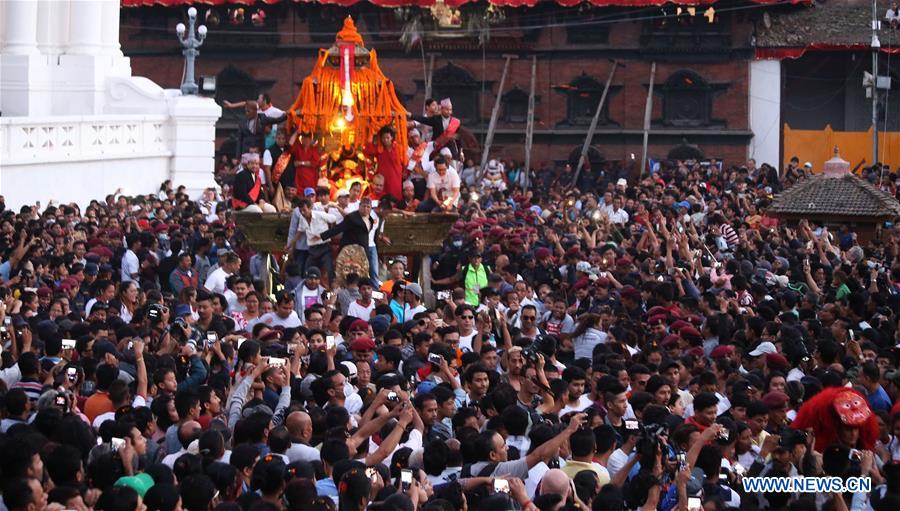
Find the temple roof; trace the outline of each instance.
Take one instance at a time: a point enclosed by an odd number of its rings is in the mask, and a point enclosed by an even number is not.
[[[815,175],[805,179],[778,195],[766,210],[775,215],[828,215],[838,217],[894,218],[900,215],[900,203],[890,195],[879,190],[867,181],[853,174],[846,174],[839,177],[830,177],[823,175]]]
[[[196,4],[209,5],[223,5],[236,4],[240,5],[269,4],[275,4],[283,2],[306,3],[307,0],[242,0],[121,0],[122,7],[129,7],[154,6],[158,5],[171,7]],[[658,6],[666,4],[687,5],[693,6],[714,4],[719,0],[585,0],[594,6],[599,7],[613,6],[626,7],[639,7]],[[523,6],[534,6],[539,2],[554,1],[565,6],[578,6],[583,0],[487,0],[492,4],[502,6],[518,7]],[[435,4],[437,0],[367,0],[374,4],[383,7],[396,7],[407,6],[430,7]],[[751,0],[752,2],[762,4],[782,4],[786,3],[810,5],[813,0]],[[365,0],[318,0],[323,4],[333,4],[345,6],[353,5]],[[446,6],[455,7],[472,2],[485,1],[483,0],[445,0]]]

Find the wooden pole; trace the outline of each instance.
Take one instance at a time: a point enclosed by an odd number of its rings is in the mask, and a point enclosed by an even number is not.
[[[647,163],[648,151],[649,133],[651,120],[653,100],[653,94],[656,69],[656,64],[654,60],[651,65],[651,72],[648,93],[645,106],[643,130],[642,157],[641,162],[641,166],[639,174],[639,181],[642,179],[643,173]]]
[[[524,189],[527,190],[529,186],[530,174],[531,156],[534,126],[535,100],[536,76],[536,56],[532,56],[532,60],[530,88],[529,97],[525,140],[524,179]]]
[[[492,112],[485,141],[482,156],[480,169],[477,177],[477,181],[481,181],[489,158],[490,148],[492,144],[494,133],[496,126],[501,100],[510,63],[513,57],[512,55],[506,55],[505,63],[494,106]]]
[[[609,89],[618,65],[618,60],[614,60],[610,72],[600,99],[588,130],[576,168],[571,187],[576,186],[581,171],[586,160],[588,151],[590,146],[598,124],[599,118],[607,97]]]
[[[427,66],[425,80],[425,99],[430,98],[432,93],[432,80],[434,68],[435,60],[435,54],[431,53],[429,56],[429,62]],[[426,112],[424,110],[424,104],[423,107],[423,116]],[[424,57],[423,62],[424,64]]]

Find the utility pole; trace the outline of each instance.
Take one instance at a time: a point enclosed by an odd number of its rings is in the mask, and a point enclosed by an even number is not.
[[[877,6],[877,0],[872,0],[872,24],[871,22],[872,34],[871,44],[872,52],[872,73],[873,77],[872,88],[872,128],[873,132],[872,149],[872,167],[879,161],[878,154],[878,148],[879,144],[878,139],[878,55],[880,48],[880,42],[878,36],[878,28],[880,23],[878,19]]]

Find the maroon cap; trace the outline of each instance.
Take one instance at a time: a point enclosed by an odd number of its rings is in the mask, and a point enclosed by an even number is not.
[[[681,337],[687,340],[701,340],[701,333],[695,328],[691,326],[686,326],[679,331]]]
[[[734,347],[729,345],[720,345],[713,349],[710,355],[710,357],[714,359],[723,358],[730,356],[734,351]]]
[[[667,319],[665,315],[658,314],[652,316],[648,319],[648,323],[652,326],[661,325],[665,325]]]
[[[788,369],[790,368],[790,363],[784,356],[779,353],[766,353],[765,356],[767,366],[775,368]]]
[[[549,258],[551,254],[551,252],[548,248],[544,247],[539,247],[535,252],[535,258],[539,260],[543,260]]]
[[[361,319],[356,319],[358,320],[353,321],[348,329],[348,332],[361,331],[368,332],[369,325],[366,321]]]
[[[577,281],[574,285],[575,290],[588,288],[590,284],[590,281],[586,278],[583,277]]]
[[[157,223],[154,227],[154,231],[157,233],[165,232],[169,230],[169,226],[167,224],[163,223]]]
[[[38,289],[36,294],[40,297],[48,297],[52,294],[52,290],[48,287],[45,286]]]
[[[677,346],[679,338],[675,335],[667,335],[662,339],[661,344],[664,348],[669,348]]]
[[[693,347],[686,352],[686,354],[695,357],[702,357],[704,356],[704,352],[702,348],[700,347]]]
[[[636,301],[641,299],[640,291],[635,288],[631,286],[625,286],[620,292],[620,296],[623,298],[628,298]]]
[[[608,288],[610,284],[610,282],[608,278],[604,277],[599,277],[594,281],[595,286],[603,288]]]
[[[577,246],[573,246],[568,249],[565,254],[566,257],[579,257],[580,255],[580,251],[578,247]]]
[[[762,400],[769,408],[770,410],[774,409],[778,409],[786,407],[789,401],[789,397],[784,393],[780,391],[771,391],[765,395]]]
[[[368,337],[360,337],[351,342],[350,347],[350,351],[370,351],[375,349],[375,342]]]
[[[683,320],[677,320],[672,323],[670,327],[672,331],[676,332],[680,332],[683,328],[692,326],[687,322]]]

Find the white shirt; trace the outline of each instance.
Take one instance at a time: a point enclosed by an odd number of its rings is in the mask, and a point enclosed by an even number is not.
[[[891,9],[889,8],[886,12],[885,19],[890,21],[899,20],[900,20],[900,10]]]
[[[111,412],[107,412],[97,416],[92,423],[92,427],[95,431],[99,431],[100,425],[108,420],[115,420],[116,411]],[[146,400],[140,396],[136,396],[132,403],[132,407],[134,408],[147,406]]]
[[[258,322],[263,323],[271,327],[275,327],[280,326],[284,328],[295,328],[301,326],[301,321],[296,311],[291,311],[291,314],[286,318],[282,318],[275,312],[270,312],[265,314],[259,318]]]
[[[624,209],[620,208],[618,210],[614,210],[612,206],[606,206],[606,214],[610,222],[614,224],[621,224],[623,225],[627,223],[629,219],[629,215]]]
[[[174,467],[174,463],[178,458],[187,453],[186,449],[182,448],[182,449],[174,453],[168,455],[163,458],[162,463],[170,468],[170,469]]]
[[[452,196],[454,190],[460,189],[460,179],[458,174],[453,168],[448,168],[443,177],[436,171],[428,175],[427,182],[427,186],[428,190],[435,190],[438,197],[442,199],[448,198]],[[458,198],[452,204],[456,205]]]
[[[594,404],[589,397],[585,393],[579,397],[579,401],[574,405],[565,404],[567,405],[559,411],[559,417],[562,417],[568,413],[575,412],[580,412],[588,408]]]
[[[325,244],[328,242],[320,238],[321,234],[328,230],[331,224],[337,222],[340,218],[331,214],[321,211],[315,210],[311,210],[311,215],[309,221],[301,214],[298,219],[298,225],[297,229],[305,232],[309,246],[316,246]]]
[[[412,309],[407,303],[404,307],[404,318],[409,318],[410,320],[417,314],[421,312],[426,312],[427,308],[421,304],[413,308]]]
[[[134,274],[138,274],[140,269],[140,264],[137,255],[130,249],[128,249],[123,256],[121,262],[121,282],[128,282],[135,281],[139,288],[139,283],[131,276]]]
[[[355,200],[357,201],[348,202],[347,206],[344,209],[344,213],[347,214],[351,213],[358,210],[359,208],[360,200]]]
[[[376,304],[374,300],[371,300],[369,305],[367,306],[362,305],[358,300],[354,300],[348,307],[346,315],[362,319],[367,321],[370,319],[372,311],[375,309]]]
[[[428,142],[419,161],[421,164],[423,170],[430,175],[434,170],[434,165],[430,157],[434,147],[432,142]],[[415,152],[415,148],[409,147],[407,152],[408,154],[409,162],[407,167],[410,172],[410,179],[425,179],[424,177],[414,172],[417,161],[412,158],[412,157]]]
[[[266,109],[261,111],[266,117],[271,118],[277,118],[283,115],[284,111],[270,104],[270,107]]]
[[[300,461],[312,462],[320,459],[321,455],[320,451],[310,446],[299,443],[292,443],[292,444],[285,453],[289,460],[289,463]]]
[[[224,293],[226,279],[232,275],[226,272],[221,266],[214,271],[208,275],[204,285],[205,289],[214,293]]]

